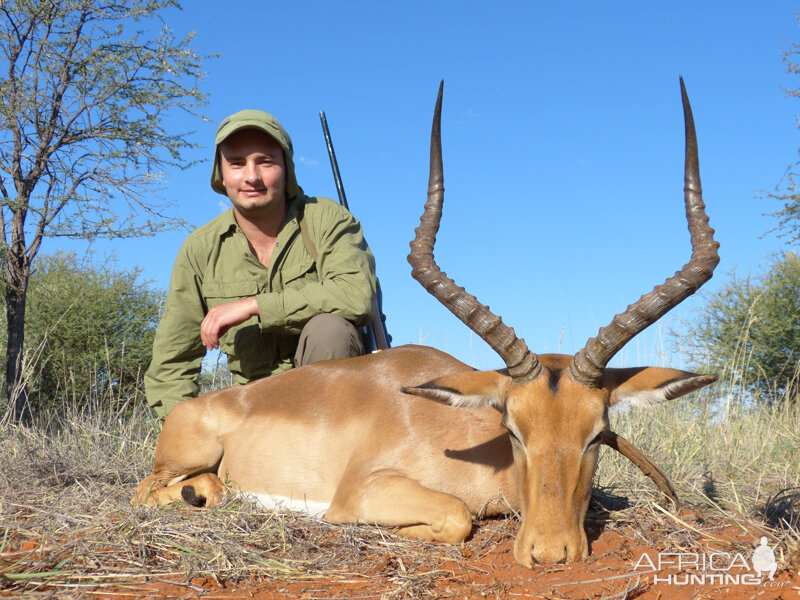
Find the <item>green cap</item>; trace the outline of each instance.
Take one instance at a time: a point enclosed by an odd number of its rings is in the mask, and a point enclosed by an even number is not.
[[[295,196],[301,191],[296,179],[293,157],[293,148],[291,140],[287,132],[273,115],[260,110],[246,109],[233,114],[223,120],[218,127],[215,138],[215,155],[212,169],[211,186],[215,192],[228,196],[222,181],[220,161],[219,145],[232,134],[243,129],[256,129],[262,131],[274,139],[282,147],[287,176],[286,192],[289,199]]]

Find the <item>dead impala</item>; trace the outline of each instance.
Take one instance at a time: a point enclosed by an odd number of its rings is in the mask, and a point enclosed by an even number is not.
[[[395,528],[400,535],[459,544],[471,533],[473,517],[517,510],[523,518],[513,551],[518,563],[573,561],[586,558],[589,550],[583,525],[602,441],[621,451],[647,473],[667,495],[675,496],[667,479],[648,458],[609,430],[608,409],[619,402],[648,405],[673,399],[713,382],[716,378],[667,368],[607,368],[608,361],[633,337],[693,293],[711,277],[719,258],[702,199],[694,125],[688,99],[681,79],[686,135],[685,204],[693,251],[690,261],[681,270],[615,317],[575,355],[535,355],[509,327],[440,271],[432,256],[441,214],[443,187],[440,128],[442,88],[437,99],[431,138],[431,167],[427,202],[409,257],[415,279],[501,355],[507,369],[480,372],[433,348],[406,346],[358,358],[317,363],[241,387],[223,389],[181,403],[168,416],[157,444],[153,472],[139,484],[134,503],[162,504],[183,499],[198,506],[219,504],[228,484],[267,503],[307,510],[333,523],[371,523]]]

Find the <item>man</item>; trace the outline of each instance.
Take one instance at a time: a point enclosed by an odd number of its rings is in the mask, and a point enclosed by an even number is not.
[[[198,395],[197,379],[206,350],[219,348],[227,355],[229,368],[240,384],[318,360],[361,355],[364,349],[355,326],[368,323],[376,291],[375,263],[358,223],[347,210],[329,199],[305,196],[295,177],[292,144],[287,133],[273,116],[262,111],[244,110],[224,119],[217,130],[211,189],[230,198],[232,208],[191,234],[182,245],[174,266],[165,309],[155,340],[152,363],[145,376],[146,399],[162,419],[179,401]]]

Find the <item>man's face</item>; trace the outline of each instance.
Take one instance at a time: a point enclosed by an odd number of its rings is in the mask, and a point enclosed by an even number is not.
[[[285,210],[286,192],[286,171],[282,148],[274,139],[259,130],[245,129],[233,134],[219,145],[222,180],[228,196],[239,213],[248,218],[264,217],[274,213],[282,215]]]

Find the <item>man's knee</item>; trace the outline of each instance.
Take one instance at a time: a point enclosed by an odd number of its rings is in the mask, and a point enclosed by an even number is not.
[[[301,333],[294,362],[297,367],[321,360],[359,356],[366,353],[358,331],[354,325],[338,315],[323,313],[312,318],[304,327]]]

